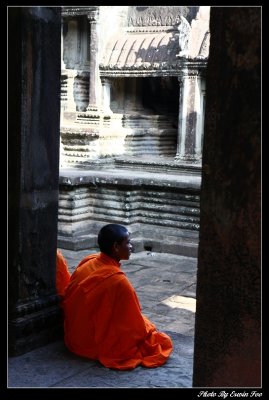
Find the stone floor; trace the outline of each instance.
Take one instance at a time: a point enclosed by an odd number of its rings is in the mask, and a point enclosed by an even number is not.
[[[81,358],[69,352],[65,347],[63,341],[58,341],[20,356],[9,358],[7,384],[8,388],[133,388],[192,388],[193,350],[195,312],[196,275],[197,259],[189,257],[160,253],[142,252],[132,254],[129,261],[122,262],[122,268],[135,288],[142,307],[142,311],[157,327],[161,331],[168,333],[172,338],[174,349],[167,363],[162,367],[150,369],[139,367],[131,371],[118,371],[108,369],[96,362]],[[62,251],[68,262],[69,267],[72,271],[80,260],[89,252],[85,250],[77,252],[63,249]]]

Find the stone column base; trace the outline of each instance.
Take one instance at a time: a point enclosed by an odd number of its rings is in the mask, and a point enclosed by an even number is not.
[[[12,356],[17,356],[25,353],[59,339],[59,338],[63,337],[63,316],[62,311],[58,304],[58,300],[57,296],[51,296],[51,297],[42,302],[42,300],[36,300],[32,302],[23,303],[16,307],[15,316],[9,320],[8,339],[9,355]]]

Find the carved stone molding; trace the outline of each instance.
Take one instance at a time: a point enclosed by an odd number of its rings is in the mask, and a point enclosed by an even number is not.
[[[181,69],[180,68],[179,78],[188,78],[195,77],[199,75],[203,75],[204,71],[206,70],[207,64],[207,60],[203,60],[195,59],[196,60],[186,61],[182,61],[180,65]]]
[[[176,26],[172,25],[168,25],[166,26],[149,26],[129,27],[125,28],[125,32],[129,34],[136,33],[146,33],[165,32],[173,32],[178,30]]]
[[[101,78],[101,83],[102,85],[111,84],[111,83],[110,79],[107,78],[103,76]]]
[[[138,27],[149,26],[172,26],[176,23],[176,19],[178,16],[182,16],[186,17],[189,12],[188,7],[176,6],[158,6],[142,7],[136,6],[138,7],[131,7],[129,12],[128,19],[128,26]]]
[[[75,7],[69,6],[71,7],[63,6],[62,7],[62,12],[61,10],[62,17],[78,16],[85,15],[89,15],[89,13],[96,11],[98,11],[99,7],[95,6],[89,7],[91,6],[85,7]]]
[[[135,76],[139,77],[144,76],[173,76],[190,77],[199,75],[203,76],[205,72],[207,64],[207,60],[200,60],[198,59],[194,61],[179,60],[171,64],[164,62],[160,63],[156,63],[147,65],[146,63],[132,65],[127,67],[125,66],[105,66],[101,63],[99,66],[100,77],[104,77],[123,76],[121,77]]]
[[[198,58],[202,58],[204,59],[208,58],[209,53],[210,39],[210,33],[211,32],[207,31],[203,39],[199,53]]]
[[[156,70],[151,69],[145,70],[147,69],[123,69],[115,70],[117,69],[114,69],[110,70],[106,70],[100,71],[100,76],[109,78],[116,77],[142,77],[173,76],[178,76],[178,72],[180,72],[176,69],[154,69]]]
[[[90,23],[97,23],[99,18],[99,10],[95,10],[91,11],[91,12],[87,14],[87,19],[88,19]]]
[[[180,71],[178,79],[181,81],[184,79],[193,80],[195,80],[199,75],[200,77],[200,71],[198,70],[189,70],[187,71]]]

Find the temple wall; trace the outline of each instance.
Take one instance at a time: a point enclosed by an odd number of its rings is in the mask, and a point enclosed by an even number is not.
[[[153,251],[158,251],[195,256],[197,252],[199,224],[199,194],[200,180],[189,175],[188,182],[180,182],[172,178],[160,179],[152,178],[146,174],[137,174],[134,178],[127,170],[125,174],[109,171],[104,175],[98,171],[92,171],[90,175],[81,177],[74,173],[70,175],[67,169],[60,179],[59,210],[58,236],[59,246],[75,250],[85,248],[97,248],[96,235],[103,224],[115,222],[126,225],[132,233],[132,241],[134,245],[134,251],[142,251],[149,245]],[[84,180],[84,184],[78,183]]]
[[[178,154],[177,145],[179,130],[185,129],[177,125],[178,109],[174,107],[179,101],[180,84],[174,80],[180,77],[182,69],[190,70],[195,68],[200,75],[205,68],[205,64],[198,60],[194,67],[191,62],[199,53],[208,25],[209,16],[208,7],[182,7],[178,6],[162,7],[128,7],[110,6],[90,7],[63,7],[63,55],[61,97],[61,132],[62,150],[61,165],[80,165],[88,161],[100,158],[122,155],[138,157],[144,154],[166,157],[174,157]],[[189,61],[190,65],[185,66],[185,57],[178,58],[184,34],[186,42],[191,44]],[[202,125],[190,120],[186,122],[194,136],[196,128],[202,136]],[[171,121],[156,130],[154,125],[156,119],[166,118]],[[118,136],[120,142],[122,137],[128,136],[123,146],[119,152],[119,142],[114,139]],[[129,116],[134,116],[138,124],[128,122]],[[152,119],[152,131],[147,130],[147,122]],[[177,25],[179,14],[183,18],[181,24]],[[201,59],[206,60],[208,48]],[[152,141],[149,147],[146,141],[147,137]],[[151,81],[156,76],[159,80]],[[185,45],[184,55],[188,49]],[[111,151],[113,147],[118,150]],[[200,162],[200,157],[195,161]],[[198,84],[196,90],[200,90]]]
[[[199,226],[199,202],[205,89],[204,78],[209,47],[201,46],[208,31],[209,7],[154,6],[90,7],[63,7],[63,46],[62,93],[60,197],[59,208],[59,245],[68,248],[86,248],[93,245],[91,236],[102,224],[117,221],[136,228],[138,243],[135,249],[142,249],[150,231],[151,245],[156,251],[170,251],[174,253],[196,255]],[[72,177],[72,172],[65,171],[65,167],[75,168],[83,180],[86,173],[88,182],[78,188]],[[143,189],[136,184],[140,173],[144,174]],[[170,188],[166,186],[167,177],[174,183]],[[106,175],[114,169],[112,181]],[[151,181],[158,189],[153,192]],[[190,176],[195,180],[195,191]],[[128,198],[128,211],[124,202]],[[70,184],[64,184],[69,176]]]

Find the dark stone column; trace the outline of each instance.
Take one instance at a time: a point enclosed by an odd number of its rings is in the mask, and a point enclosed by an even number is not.
[[[60,85],[61,57],[61,32],[60,9],[56,7],[12,7],[8,9],[9,67],[9,243],[8,281],[9,339],[9,355],[18,355],[53,340],[60,332],[61,321],[55,287],[55,271],[56,259],[59,167]]]
[[[212,7],[210,21],[211,42],[207,74],[207,91],[202,171],[200,233],[198,260],[197,293],[193,387],[261,387],[261,250],[260,246],[261,220],[261,90],[261,7]]]

